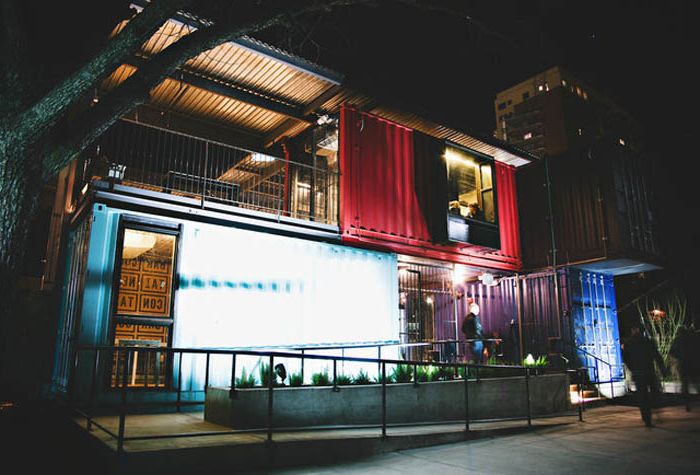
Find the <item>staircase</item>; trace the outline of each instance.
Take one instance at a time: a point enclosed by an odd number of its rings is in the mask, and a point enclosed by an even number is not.
[[[586,406],[595,405],[599,405],[605,403],[608,399],[603,396],[597,388],[595,384],[585,383],[574,383],[569,386],[571,402],[573,405],[578,404],[582,396],[583,402]],[[581,392],[579,392],[579,385],[581,388]]]

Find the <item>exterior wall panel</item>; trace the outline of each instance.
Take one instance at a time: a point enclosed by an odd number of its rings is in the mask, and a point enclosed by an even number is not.
[[[425,166],[415,161],[415,132],[398,124],[344,106],[341,111],[340,131],[341,189],[341,237],[347,243],[411,255],[470,265],[476,265],[507,270],[517,270],[520,266],[519,224],[513,167],[497,162],[495,166],[500,235],[502,240],[501,250],[497,250],[461,243],[443,245],[435,243],[440,237],[431,232],[429,224],[435,217],[426,213],[426,209],[437,210],[435,202],[425,207],[425,196],[441,191],[430,189],[431,183],[415,175],[424,172]],[[446,220],[446,203],[440,218]]]
[[[624,377],[623,370],[614,283],[612,276],[575,269],[570,269],[571,308],[572,322],[574,326],[574,342],[577,347],[583,349],[586,353],[580,352],[578,356],[582,364],[589,369],[589,378],[593,381],[610,381],[611,377],[618,379]],[[599,360],[607,362],[609,366]],[[595,355],[598,359],[589,355]]]
[[[556,251],[556,264],[575,264],[584,261],[623,258],[633,258],[647,262],[655,262],[660,256],[651,208],[651,197],[638,161],[624,152],[610,148],[593,148],[584,157],[561,157],[549,160],[549,173]],[[521,215],[524,226],[521,232],[524,266],[529,269],[553,265],[552,241],[548,215],[547,179],[544,163],[535,163],[518,171],[518,189]]]

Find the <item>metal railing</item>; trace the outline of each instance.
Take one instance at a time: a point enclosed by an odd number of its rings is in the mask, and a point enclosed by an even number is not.
[[[207,203],[224,204],[277,215],[327,224],[338,224],[339,175],[333,164],[322,158],[304,163],[148,126],[122,121],[116,124],[101,137],[93,155],[85,157],[82,168],[82,180],[76,181],[79,190],[95,179],[166,194],[199,200],[202,207]]]
[[[595,384],[599,391],[601,384],[610,384],[611,395],[611,399],[615,398],[614,382],[625,381],[624,370],[624,365],[615,365],[589,352],[580,346],[574,345],[566,341],[562,340],[560,341],[572,349],[589,357],[594,360],[594,366],[586,365],[582,366],[587,370],[592,369],[594,373]],[[600,372],[599,363],[605,364],[608,368],[609,380],[605,381],[600,381]],[[622,368],[623,374],[623,378],[615,378],[613,375],[613,368]]]
[[[478,365],[466,363],[450,363],[319,355],[272,351],[131,347],[92,346],[78,348],[75,354],[69,389],[69,400],[78,413],[86,419],[86,430],[99,429],[117,441],[117,453],[124,452],[124,443],[128,441],[237,434],[266,431],[267,441],[272,442],[274,429],[282,431],[337,429],[337,426],[281,427],[274,427],[274,395],[276,386],[275,359],[303,358],[331,362],[333,369],[332,389],[338,392],[338,361],[378,364],[379,372],[376,384],[381,384],[381,408],[380,423],[361,426],[351,426],[355,428],[380,428],[382,437],[387,438],[387,428],[396,425],[387,423],[387,407],[389,403],[387,396],[387,365],[404,365],[412,368],[412,381],[415,386],[419,386],[418,367],[429,366],[440,368],[445,380],[464,381],[464,431],[470,431],[470,423],[477,420],[470,417],[469,402],[469,380],[479,382],[478,378],[471,378],[470,370],[490,369],[495,372],[504,371],[511,377],[514,372],[523,376],[525,381],[523,397],[526,401],[526,416],[504,418],[499,420],[527,420],[527,425],[531,427],[533,419],[552,415],[533,415],[531,406],[530,378],[538,373],[531,368],[520,366],[494,365]],[[200,355],[205,357],[205,376],[201,392],[206,395],[210,378],[210,364],[212,357],[231,357],[230,397],[235,397],[237,391],[236,362],[241,356],[253,356],[267,359],[267,415],[266,428],[243,429],[131,436],[126,435],[126,420],[132,406],[143,405],[143,401],[131,403],[130,398],[138,389],[129,386],[130,364],[137,353],[158,355],[163,353],[171,365],[170,369],[178,375],[166,390],[176,392],[174,401],[156,402],[164,407],[174,407],[179,412],[183,406],[204,404],[204,400],[183,400],[182,377],[183,355]],[[98,388],[100,384],[100,366],[103,361],[114,362],[123,366],[113,387],[107,389],[118,396],[117,410],[118,416],[118,428],[116,433],[94,419],[100,406],[109,406],[98,402]],[[87,384],[87,399],[80,401],[75,388],[78,368],[85,362],[84,355],[88,355],[89,380]],[[584,402],[580,387],[576,414],[579,421],[583,421]],[[580,376],[581,369],[556,372]]]

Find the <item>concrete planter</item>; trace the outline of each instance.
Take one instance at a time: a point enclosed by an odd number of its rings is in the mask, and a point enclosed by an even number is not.
[[[341,386],[337,393],[330,387],[275,388],[273,398],[273,427],[360,424],[377,424],[381,422],[382,409],[382,386],[377,384],[362,386]],[[463,380],[438,382],[389,384],[387,388],[387,423],[435,422],[465,419],[465,384]],[[268,392],[266,388],[241,389],[236,391],[234,399],[229,397],[229,388],[210,387],[207,392],[205,406],[205,420],[234,428],[262,428],[267,426]],[[470,420],[516,417],[524,417],[528,414],[525,377],[510,377],[468,382]],[[530,377],[530,400],[532,415],[540,415],[560,412],[570,409],[568,376],[564,374],[546,374]]]

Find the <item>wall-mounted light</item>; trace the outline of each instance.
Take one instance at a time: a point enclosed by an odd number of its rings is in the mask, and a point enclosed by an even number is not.
[[[497,284],[497,282],[493,274],[486,272],[485,272],[478,276],[478,278],[483,284],[488,286],[492,286]]]

